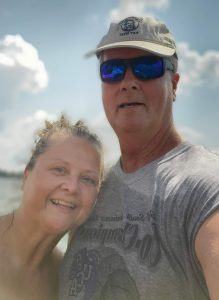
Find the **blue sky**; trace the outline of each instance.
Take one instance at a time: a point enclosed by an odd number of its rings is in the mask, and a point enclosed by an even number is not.
[[[29,154],[34,132],[43,122],[44,118],[54,118],[64,111],[75,121],[80,118],[86,120],[88,124],[96,130],[102,138],[105,145],[106,161],[110,164],[118,158],[119,154],[118,143],[104,116],[101,100],[100,83],[98,75],[98,64],[96,58],[85,59],[84,54],[94,48],[106,31],[111,20],[132,15],[140,16],[147,15],[153,15],[163,20],[168,26],[175,37],[178,46],[181,80],[179,84],[177,100],[174,105],[174,118],[177,127],[184,137],[194,143],[202,144],[214,151],[219,152],[219,138],[218,134],[219,124],[219,37],[217,33],[219,25],[218,13],[219,9],[219,2],[215,0],[210,1],[200,0],[97,0],[88,1],[82,0],[0,0],[0,152],[0,167],[9,170],[22,170]]]

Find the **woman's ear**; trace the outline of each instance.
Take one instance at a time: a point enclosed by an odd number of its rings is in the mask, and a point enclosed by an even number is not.
[[[27,167],[24,169],[22,181],[21,187],[22,191],[26,180],[26,178],[27,178],[30,171]]]

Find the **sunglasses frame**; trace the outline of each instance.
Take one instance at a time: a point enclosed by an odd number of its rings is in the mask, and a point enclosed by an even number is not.
[[[131,69],[134,75],[138,80],[142,80],[142,81],[155,79],[163,76],[166,70],[174,71],[174,67],[169,59],[167,58],[155,56],[141,56],[137,57],[128,59],[112,59],[104,61],[100,64],[100,76],[102,81],[108,83],[115,83],[123,80],[127,71],[128,67],[131,67]],[[138,77],[134,70],[134,64],[145,59],[155,59],[158,61],[162,62],[162,71],[159,76],[148,78],[142,78]],[[102,73],[102,69],[103,65],[111,62],[121,62],[124,67],[125,65],[125,70],[121,77],[119,78],[113,79],[109,79],[103,78]]]

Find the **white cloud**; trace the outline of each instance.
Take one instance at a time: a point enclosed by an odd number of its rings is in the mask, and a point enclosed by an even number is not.
[[[40,60],[37,49],[32,45],[26,41],[19,35],[6,35],[0,42],[0,103],[2,108],[10,104],[22,91],[26,91],[36,93],[46,88],[48,84],[48,75],[44,63]]]
[[[142,0],[138,1],[135,1],[137,2],[135,3],[140,2],[144,3],[146,9],[149,8],[164,9],[168,8],[170,3],[170,0]],[[134,0],[133,2],[135,2]]]
[[[5,127],[0,133],[0,147],[1,151],[0,160],[0,169],[4,169],[10,171],[20,171],[24,168],[28,158],[30,157],[31,151],[34,141],[34,136],[37,129],[42,127],[45,119],[53,119],[55,117],[43,111],[37,111],[33,116],[17,119],[13,122],[5,126]]]
[[[151,8],[160,9],[166,9],[169,5],[169,0],[120,0],[119,7],[119,8],[111,10],[110,15],[110,21],[114,21],[130,16],[142,16],[144,15],[146,10]]]
[[[204,84],[211,87],[218,86],[219,82],[219,52],[210,50],[206,52],[202,55],[195,50],[190,49],[188,43],[182,42],[178,43],[179,65],[179,70],[181,74],[181,85],[199,86]]]
[[[219,149],[212,149],[212,152],[217,153],[215,154],[219,155]]]

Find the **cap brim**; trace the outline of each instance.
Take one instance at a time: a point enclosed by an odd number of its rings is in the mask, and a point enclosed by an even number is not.
[[[97,55],[104,50],[116,48],[124,48],[122,47],[134,48],[143,50],[159,56],[166,57],[173,56],[176,51],[174,48],[167,46],[161,44],[143,41],[122,41],[124,42],[120,42],[104,45],[106,46],[99,47],[94,50],[91,51],[84,55],[88,58],[95,54]]]

